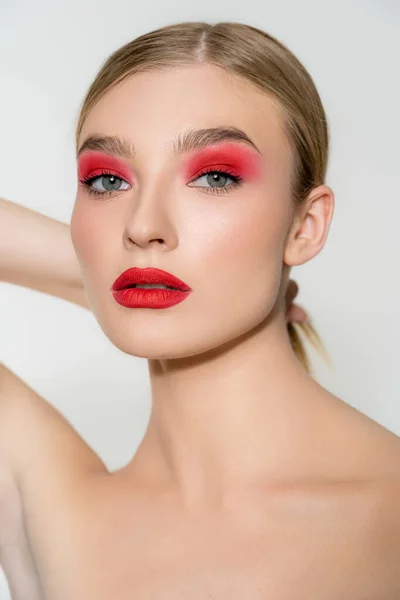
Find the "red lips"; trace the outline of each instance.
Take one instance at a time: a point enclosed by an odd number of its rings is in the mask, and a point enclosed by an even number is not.
[[[111,289],[114,291],[118,291],[134,284],[161,284],[183,291],[191,291],[190,287],[182,281],[173,275],[165,271],[155,268],[147,268],[143,269],[134,267],[123,272],[115,281]]]

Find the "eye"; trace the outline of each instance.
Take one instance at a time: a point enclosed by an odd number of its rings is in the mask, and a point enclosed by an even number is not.
[[[214,169],[206,171],[201,174],[189,183],[189,187],[196,187],[203,188],[206,193],[227,193],[233,188],[239,186],[243,180],[239,175],[233,175],[226,170]],[[130,188],[130,184],[125,180],[117,175],[106,171],[91,177],[84,176],[80,181],[87,188],[88,194],[98,196],[108,196],[116,192],[122,191]],[[194,186],[192,182],[202,180],[205,185],[198,185]],[[232,181],[229,185],[225,185],[228,179]],[[121,184],[126,186],[121,188]]]
[[[227,192],[231,189],[238,186],[243,180],[240,176],[231,174],[225,170],[214,169],[213,170],[209,170],[201,174],[194,180],[190,181],[189,187],[195,187],[206,188],[203,190],[209,193],[216,193]],[[201,180],[202,178],[205,185],[198,185],[194,186],[192,182]],[[233,182],[227,186],[225,185],[228,178]]]
[[[102,174],[94,176],[88,177],[82,177],[81,181],[87,188],[88,193],[92,195],[107,195],[123,190],[129,189],[130,185],[127,181],[116,175],[108,172],[103,172]],[[120,187],[121,183],[126,185],[128,187]],[[95,184],[100,184],[100,187],[96,186]],[[104,182],[101,185],[101,180]]]

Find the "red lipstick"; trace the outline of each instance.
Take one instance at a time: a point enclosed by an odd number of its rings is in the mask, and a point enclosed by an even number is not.
[[[167,308],[182,301],[189,295],[191,288],[182,281],[173,275],[165,271],[154,268],[148,268],[142,269],[133,267],[123,272],[115,281],[112,286],[111,290],[116,301],[122,305],[131,308]],[[142,285],[158,285],[169,286],[166,288],[154,288],[132,287]]]

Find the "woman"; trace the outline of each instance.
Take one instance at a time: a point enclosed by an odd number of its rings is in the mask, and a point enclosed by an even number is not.
[[[146,433],[133,459],[112,474],[56,410],[4,367],[0,409],[3,505],[2,562],[15,598],[88,599],[212,598],[225,599],[394,599],[400,597],[399,560],[399,438],[320,386],[312,377],[294,325],[285,321],[290,268],[313,259],[325,245],[333,213],[334,195],[325,182],[328,154],[328,132],[324,110],[311,76],[287,48],[262,30],[237,23],[189,23],[165,27],[140,37],[113,53],[100,69],[83,102],[77,128],[78,189],[71,221],[71,238],[79,263],[87,303],[107,337],[123,352],[148,359],[153,405]],[[53,281],[47,291],[73,300],[72,274],[62,292]]]

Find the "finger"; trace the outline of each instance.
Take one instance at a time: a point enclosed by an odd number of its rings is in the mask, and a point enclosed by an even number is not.
[[[298,284],[293,280],[289,280],[285,298],[286,300],[286,305],[288,306],[291,304],[298,294],[299,288]]]
[[[294,322],[300,323],[308,320],[308,315],[304,309],[298,305],[296,304],[291,304],[288,308],[286,312],[286,316],[287,320]]]

